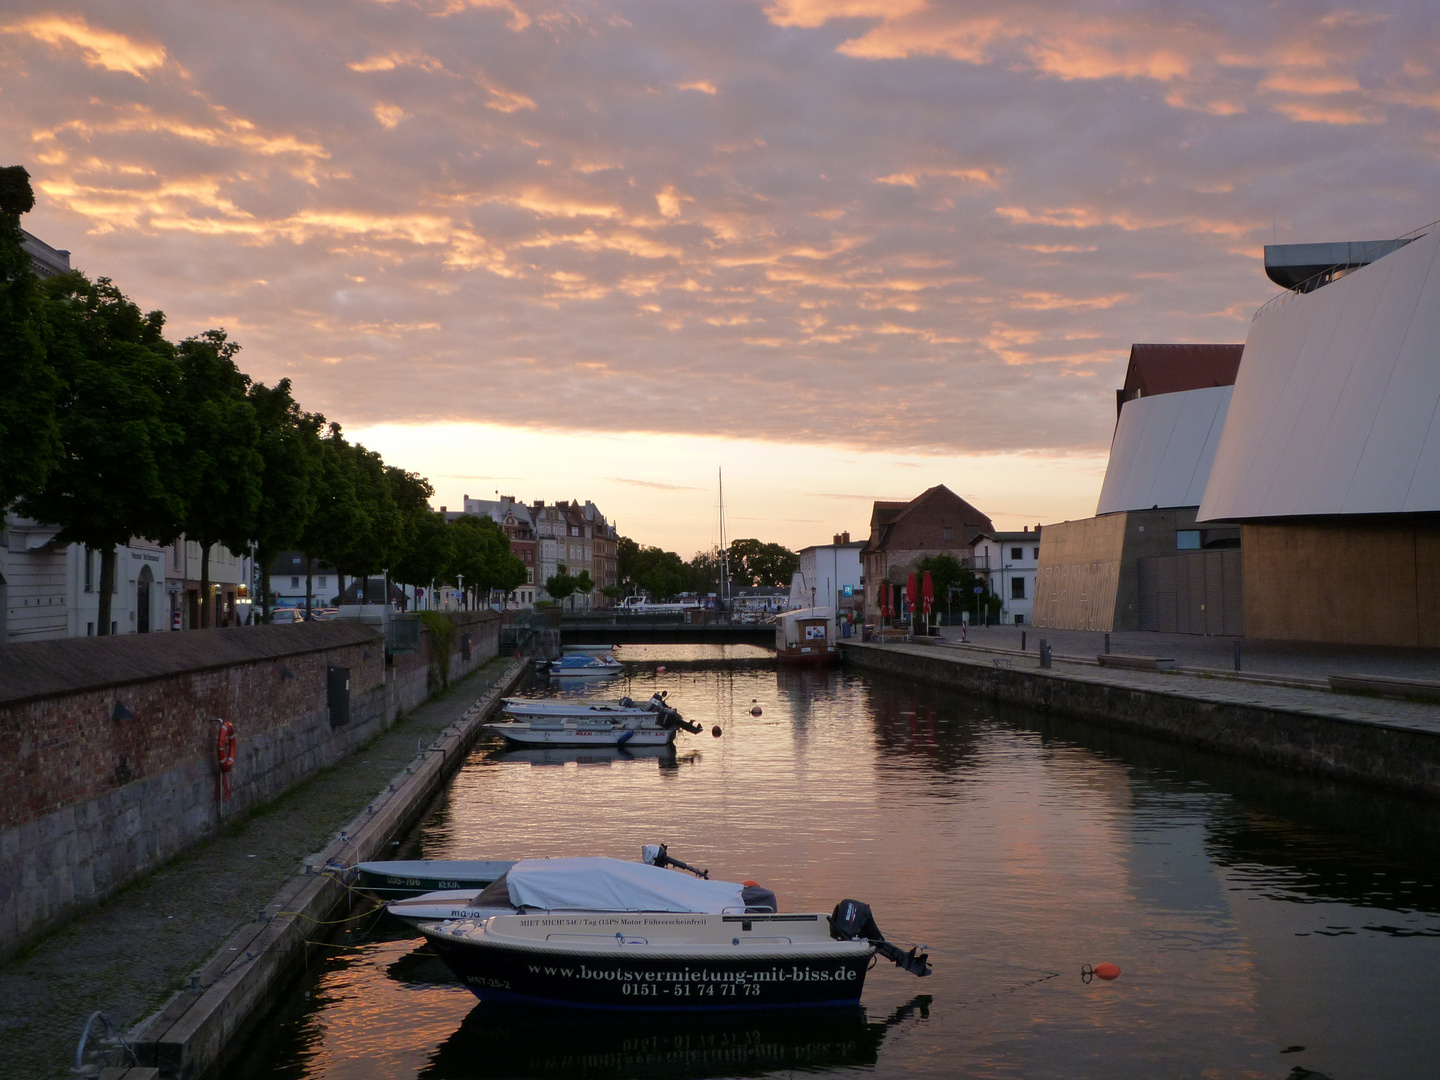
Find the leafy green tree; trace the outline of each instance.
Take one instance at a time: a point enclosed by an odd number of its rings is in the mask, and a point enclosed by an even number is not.
[[[55,414],[66,455],[38,490],[23,496],[18,503],[20,514],[59,525],[61,543],[77,542],[102,553],[97,632],[108,635],[115,580],[115,549],[137,535],[168,544],[180,534],[186,515],[186,487],[174,464],[182,457],[184,433],[175,416],[182,378],[172,347],[162,336],[164,317],[158,310],[145,315],[106,278],[91,283],[78,271],[50,278],[42,286],[45,340],[48,356],[64,386]]]
[[[334,561],[342,576],[347,573],[354,577],[369,577],[387,569],[387,559],[398,552],[403,530],[401,514],[393,498],[385,466],[380,455],[358,444],[345,443],[342,453],[364,524],[340,543]]]
[[[500,525],[487,516],[465,515],[451,523],[454,553],[449,580],[455,581],[463,574],[465,592],[477,595],[501,588],[508,590],[513,587],[516,567],[520,568],[520,581],[524,579],[523,564],[511,554],[509,541]]]
[[[63,386],[47,357],[43,336],[43,313],[39,284],[22,245],[20,216],[33,208],[34,200],[27,171],[22,166],[0,167],[0,511],[11,504],[18,496],[39,492],[51,472],[61,463],[62,447],[55,407]]]
[[[303,531],[299,548],[306,553],[306,618],[310,619],[313,597],[313,563],[317,559],[339,566],[350,537],[369,526],[356,491],[346,442],[339,424],[332,422],[322,437],[314,441],[311,474],[315,500],[314,510]]]
[[[306,526],[315,509],[316,493],[311,473],[317,464],[318,444],[325,422],[323,415],[303,412],[292,397],[290,379],[281,379],[273,388],[261,383],[252,384],[248,393],[258,427],[256,450],[262,462],[259,505],[252,534],[261,575],[262,622],[271,622],[270,568],[280,551],[299,547]]]
[[[923,574],[927,570],[931,573],[935,611],[947,610],[953,602],[947,603],[952,594],[957,598],[959,607],[977,617],[981,614],[981,606],[988,597],[984,594],[976,594],[974,588],[984,583],[970,568],[964,566],[952,556],[941,554],[922,558],[916,565],[917,589],[923,580]]]
[[[777,543],[764,543],[754,538],[734,540],[729,546],[728,550],[731,575],[735,584],[745,586],[788,587],[799,564],[798,554]]]
[[[246,552],[255,534],[266,462],[258,450],[260,430],[249,395],[250,381],[233,360],[240,346],[228,340],[224,329],[213,329],[181,342],[175,354],[180,371],[179,416],[183,429],[183,447],[179,461],[188,504],[183,526],[187,540],[195,540],[201,547],[200,625],[205,629],[216,623],[209,574],[211,546],[222,544],[233,552]]]
[[[556,574],[546,579],[545,584],[546,592],[558,603],[563,605],[564,601],[576,592],[578,587],[577,579],[568,573],[567,568],[564,564],[558,564]]]
[[[575,595],[582,595],[587,597],[591,596],[595,588],[595,584],[588,570],[582,570],[573,579],[575,586]]]
[[[428,514],[418,516],[411,523],[413,529],[408,545],[391,567],[392,577],[398,582],[416,587],[431,588],[434,582],[443,578],[454,560],[454,553],[450,528],[443,515],[433,511]]]
[[[388,571],[386,589],[388,598],[390,579],[396,578],[396,570],[409,556],[423,529],[427,528],[435,515],[428,502],[435,492],[426,478],[394,466],[384,466],[386,481],[397,516],[397,526],[391,549],[385,556],[385,565]],[[406,580],[406,584],[423,584]]]

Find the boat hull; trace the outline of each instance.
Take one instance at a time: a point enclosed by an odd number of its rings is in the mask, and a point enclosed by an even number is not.
[[[358,863],[355,867],[358,889],[389,899],[398,899],[444,890],[469,890],[472,895],[493,882],[513,866],[514,861],[481,860],[386,861]]]
[[[826,956],[813,952],[678,956],[647,955],[639,949],[633,953],[556,951],[457,941],[421,928],[437,953],[477,997],[484,1001],[540,1003],[590,1009],[662,1011],[696,1011],[854,1006],[859,1001],[872,952],[867,948],[852,948]]]
[[[834,645],[821,644],[814,646],[796,646],[778,649],[776,654],[777,662],[789,665],[818,665],[839,663],[840,654]]]

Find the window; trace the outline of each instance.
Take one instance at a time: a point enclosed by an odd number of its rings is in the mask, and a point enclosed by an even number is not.
[[[300,580],[298,576],[292,576],[290,580],[292,588],[298,588],[300,584]]]
[[[327,575],[321,575],[318,579],[318,586],[321,588],[325,588],[327,585]]]
[[[1025,599],[1025,579],[1022,577],[1011,577],[1011,599]]]
[[[1040,548],[1036,546],[1033,550],[1033,558],[1038,561],[1040,554]]]
[[[1023,548],[1017,547],[1012,547],[1010,550],[1011,560],[1023,560]]]
[[[1020,613],[1016,613],[1014,617],[1014,624],[1019,625],[1024,624],[1024,615]]]
[[[1178,530],[1176,534],[1176,550],[1198,550],[1201,546],[1201,535],[1199,530]]]
[[[93,561],[91,549],[87,547],[82,549],[84,561],[84,582],[83,591],[88,593],[93,591]]]
[[[942,529],[942,539],[947,540],[954,540],[954,531],[952,526],[944,526]]]
[[[301,556],[292,556],[292,564],[297,566],[301,564],[302,560]]]

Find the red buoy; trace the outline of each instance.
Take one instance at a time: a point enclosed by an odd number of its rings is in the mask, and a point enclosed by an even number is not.
[[[722,728],[718,725],[714,725],[711,730],[712,736],[717,738],[721,737],[722,733]]]
[[[659,665],[656,669],[656,674],[665,674],[667,668],[663,665]]]
[[[1121,969],[1116,964],[1109,962],[1105,962],[1097,965],[1093,969],[1094,975],[1099,978],[1106,980],[1113,980],[1119,977],[1121,973]]]

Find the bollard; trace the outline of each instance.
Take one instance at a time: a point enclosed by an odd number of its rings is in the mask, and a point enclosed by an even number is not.
[[[1111,651],[1110,637],[1110,633],[1106,632],[1104,635],[1104,645],[1103,650],[1104,654],[1109,655]]]
[[[1041,668],[1049,669],[1051,665],[1050,650],[1047,640],[1042,638],[1039,642],[1039,663]]]
[[[1233,661],[1234,671],[1241,672],[1241,645],[1239,641],[1234,642],[1234,659]]]
[[[1026,651],[1026,644],[1027,632],[1022,631],[1021,642],[1021,651]]]

